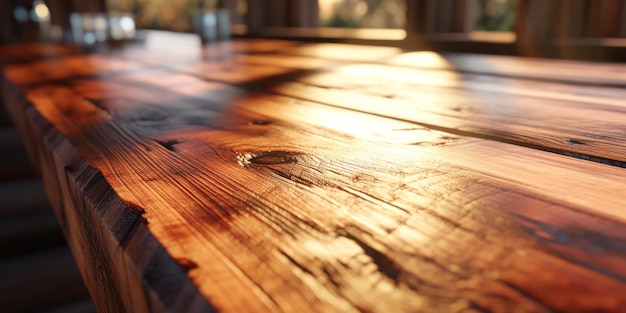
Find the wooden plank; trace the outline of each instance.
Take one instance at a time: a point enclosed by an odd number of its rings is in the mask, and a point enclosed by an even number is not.
[[[234,39],[230,41],[212,43],[209,45],[201,46],[200,40],[196,35],[154,31],[151,31],[146,38],[144,47],[141,49],[127,49],[115,51],[114,56],[119,59],[130,61],[152,66],[171,66],[179,64],[185,64],[196,63],[205,60],[207,61],[226,60],[236,55],[247,54],[256,54],[279,53],[284,50],[301,44],[294,42],[281,40],[259,39],[252,39],[240,40]]]
[[[31,43],[24,43],[7,45],[7,44],[0,46],[0,64],[6,64],[16,62],[32,61],[36,59],[46,58],[51,59],[62,56],[79,53],[80,49],[75,46],[63,44],[50,44],[35,42]]]
[[[535,63],[529,59],[516,65],[506,63],[514,59],[505,58],[491,65],[490,60],[499,60],[495,56],[485,61],[478,55],[459,54],[450,56],[428,51],[407,53],[394,57],[388,62],[368,64],[348,64],[312,57],[273,54],[232,56],[231,60],[245,64],[262,65],[270,64],[295,70],[317,70],[337,73],[340,77],[344,74],[352,74],[356,76],[365,76],[378,82],[385,81],[389,84],[404,83],[429,87],[445,87],[482,92],[521,95],[553,99],[559,99],[578,102],[583,101],[606,104],[621,105],[624,92],[619,86],[623,78],[620,74],[624,66],[610,64],[606,66],[587,63],[564,63],[557,67],[551,67],[552,73],[567,73],[559,77],[547,73],[544,77],[527,68],[550,66],[542,61]],[[613,82],[606,82],[606,86],[600,81],[572,75],[576,70],[591,73],[594,77],[613,76]],[[191,69],[191,63],[181,66],[170,66],[175,69]],[[218,80],[220,72],[215,75],[203,74],[203,77]],[[455,56],[465,61],[449,61]],[[195,76],[199,71],[191,71]],[[515,68],[521,69],[516,73]],[[303,74],[317,74],[312,72]],[[231,82],[226,79],[221,80]]]
[[[388,69],[381,67],[353,67],[340,70],[346,76],[335,72],[304,77],[293,83],[280,84],[272,89],[281,94],[409,121],[459,134],[492,139],[569,155],[624,167],[626,159],[626,147],[623,140],[626,133],[623,123],[625,113],[623,104],[617,97],[626,94],[620,90],[597,90],[593,88],[562,88],[575,90],[583,96],[558,90],[560,86],[545,86],[540,89],[531,89],[541,84],[479,77],[480,81],[473,81],[473,77],[457,77],[461,80],[454,83],[455,75],[408,72]],[[601,97],[592,93],[604,93],[612,97]],[[408,81],[403,81],[407,74],[412,74]],[[384,75],[386,79],[377,79]]]
[[[625,65],[617,63],[597,63],[578,61],[512,57],[506,56],[495,56],[464,54],[446,53],[437,58],[428,57],[433,53],[415,52],[409,52],[390,59],[389,64],[422,68],[446,69],[455,71],[477,73],[507,77],[516,77],[556,82],[622,87],[626,85],[626,74],[624,74]]]
[[[268,115],[273,118],[288,119],[291,123],[302,124],[311,124],[315,127],[330,128],[353,136],[362,135],[364,139],[386,143],[399,143],[406,144],[413,143],[411,138],[407,139],[393,133],[389,134],[379,134],[373,129],[370,134],[366,129],[369,125],[357,125],[365,129],[351,130],[355,125],[349,124],[344,127],[335,124],[343,118],[349,119],[350,114],[359,115],[363,112],[354,112],[339,114],[344,110],[339,110],[326,106],[307,102],[297,98],[266,95],[256,95],[249,101],[244,90],[235,87],[213,82],[207,82],[183,75],[169,74],[172,78],[185,83],[179,87],[169,88],[173,91],[160,94],[153,93],[160,88],[164,88],[168,84],[160,80],[155,80],[151,78],[159,75],[147,72],[118,77],[128,89],[124,90],[117,84],[110,85],[106,82],[94,82],[79,84],[76,90],[85,96],[99,98],[103,95],[97,96],[93,92],[103,91],[116,98],[122,94],[126,94],[131,103],[137,103],[142,99],[162,108],[161,101],[169,102],[178,97],[174,102],[176,106],[186,107],[186,97],[190,97],[188,105],[197,105],[197,102],[220,101],[231,100],[241,101],[251,106],[245,108],[264,115]],[[311,116],[316,116],[315,110],[308,111],[304,105],[296,105],[301,102],[305,103],[309,106],[315,106],[320,111],[324,111],[342,116],[338,119],[328,115],[324,121],[310,119]],[[182,123],[192,129],[175,130],[176,134],[180,133],[199,132],[203,134],[210,125],[189,123]],[[150,88],[151,84],[154,89],[150,89],[152,94],[150,98],[140,94],[136,91],[129,91],[133,88]],[[252,103],[266,97],[268,102],[277,102],[281,104],[270,107],[270,103],[264,103],[264,106],[255,107]],[[413,122],[399,122],[403,118],[395,117],[396,128],[416,126]],[[111,103],[113,111],[129,109],[114,102]],[[358,101],[360,105],[366,113],[369,106],[362,101]],[[191,111],[183,116],[192,120],[195,112]],[[288,106],[282,104],[287,101],[291,106],[297,107],[290,110]],[[138,82],[140,87],[132,87],[132,84]],[[353,94],[350,99],[361,100]],[[609,171],[612,167],[599,167]],[[454,137],[462,137],[462,135],[449,134]],[[355,108],[342,105],[350,110]],[[207,120],[202,122],[209,123],[213,120]],[[97,89],[89,86],[98,85]],[[146,135],[151,134],[148,129]],[[197,129],[195,126],[204,126]],[[377,118],[371,118],[373,122]],[[390,127],[387,121],[386,127]],[[543,155],[539,151],[537,155]],[[139,95],[134,97],[129,95]]]
[[[11,78],[14,83],[21,85],[35,84],[44,82],[55,81],[61,82],[64,80],[83,76],[108,75],[140,68],[138,64],[120,59],[115,59],[105,55],[74,55],[72,56],[66,56],[56,59],[52,62],[45,60],[28,63],[6,65],[4,70]]]
[[[318,58],[344,61],[351,62],[369,62],[383,60],[399,54],[402,51],[398,48],[390,47],[366,46],[360,46],[343,44],[327,43],[322,43],[318,44],[310,44],[297,46],[281,51],[281,53],[288,54],[293,54]]]
[[[626,65],[621,63],[593,62],[535,58],[462,53],[446,53],[440,54],[429,51],[422,51],[401,53],[398,49],[389,47],[379,47],[359,46],[344,44],[308,44],[292,47],[286,47],[278,52],[282,55],[292,55],[303,56],[320,59],[337,60],[348,62],[357,62],[380,63],[405,67],[424,69],[474,73],[513,78],[523,78],[544,81],[551,81],[584,85],[625,87],[626,83]],[[213,50],[209,47],[208,51]]]
[[[101,172],[107,184],[91,170],[47,172],[70,183],[61,192],[73,203],[85,196],[101,215],[111,209],[99,194],[71,186],[108,185],[127,206],[118,203],[117,213],[90,217],[68,216],[77,235],[86,219],[100,226],[103,233],[111,234],[114,223],[102,223],[134,207],[142,208],[150,235],[128,234],[126,251],[138,266],[139,275],[147,275],[140,265],[148,262],[139,255],[142,240],[153,235],[186,273],[209,303],[219,311],[379,311],[441,310],[454,312],[469,309],[501,311],[570,311],[617,310],[624,306],[624,233],[624,170],[506,144],[434,131],[416,124],[322,105],[295,98],[256,93],[241,88],[167,72],[168,81],[162,79],[164,72],[147,71],[111,77],[78,80],[67,86],[49,85],[22,89],[36,109],[28,111],[30,121],[49,121],[54,127],[44,145],[61,140],[65,150],[77,149],[78,155]],[[62,157],[59,147],[52,146],[47,168],[61,169],[78,156]],[[85,209],[69,208],[65,216],[84,211],[91,212],[89,205]],[[232,81],[247,81],[239,71]],[[158,284],[148,280],[146,288],[158,288]],[[106,246],[113,250],[116,242],[110,239]],[[249,77],[264,72],[252,70]]]
[[[336,62],[323,63],[314,58],[268,55],[258,56],[237,56],[233,58],[234,62],[192,64],[173,67],[178,71],[215,81],[251,85],[270,89],[274,92],[293,97],[414,122],[430,127],[468,136],[487,138],[545,150],[623,167],[626,163],[626,146],[623,139],[626,133],[623,123],[625,111],[623,99],[626,95],[623,89],[605,87],[585,86],[524,79],[494,77],[490,75],[471,74],[446,71],[437,71],[370,64],[351,65],[338,67]],[[431,53],[421,55],[423,59],[429,58],[439,60],[439,56]],[[317,68],[328,69],[320,72],[310,71]]]
[[[626,84],[626,74],[624,74],[625,65],[621,63],[596,63],[580,61],[557,60],[553,60],[529,58],[520,58],[516,59],[512,57],[502,56],[488,56],[453,54],[446,54],[445,56],[455,69],[500,76],[507,76],[571,83],[586,84],[600,86],[613,86],[623,88]]]

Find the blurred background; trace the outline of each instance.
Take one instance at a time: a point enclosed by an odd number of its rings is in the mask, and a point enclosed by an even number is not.
[[[125,14],[133,17],[136,28],[194,32],[193,16],[199,12],[220,8],[228,10],[234,34],[262,36],[266,27],[316,28],[347,29],[353,28],[378,29],[405,29],[414,42],[418,36],[412,34],[431,36],[435,34],[468,34],[475,32],[511,33],[516,36],[492,38],[509,38],[508,42],[517,40],[538,42],[547,39],[572,39],[579,45],[607,45],[597,39],[626,39],[626,1],[622,0],[297,0],[65,0],[2,0],[0,4],[0,42],[12,42],[42,39],[42,26],[47,28],[43,35],[49,40],[72,40],[70,17],[72,13]],[[624,42],[612,40],[608,45],[618,46]]]
[[[244,36],[391,45],[410,49],[520,55],[545,57],[621,61],[626,60],[626,0],[253,0],[2,0],[0,4],[0,43],[46,40],[72,42],[91,44],[106,40],[129,39],[134,36],[134,29],[162,30],[200,34],[201,22],[215,22],[215,18],[197,19],[199,15],[219,9],[228,15],[219,19],[219,23],[228,23],[230,28],[222,30],[236,36]]]
[[[214,0],[50,0],[43,1],[21,0],[3,0],[0,8],[2,13],[2,33],[1,42],[38,40],[41,36],[39,29],[42,20],[49,20],[51,29],[49,37],[55,40],[70,40],[70,16],[72,12],[89,13],[131,13],[137,27],[143,29],[155,29],[188,32],[193,31],[192,18],[197,11],[216,9],[220,6],[229,8],[231,12],[231,23],[237,25],[248,25],[249,2],[245,0],[220,1]],[[407,14],[407,0],[309,0],[314,3],[309,6],[311,12],[317,15],[314,22],[306,26],[338,28],[386,28],[405,29]],[[460,2],[472,2],[471,7],[465,6],[472,16],[472,29],[487,31],[513,31],[515,26],[518,6],[518,0],[463,0]],[[290,1],[258,1],[254,2],[267,2],[267,6],[293,6],[293,2],[304,2],[300,0]],[[449,12],[451,16],[457,13]]]

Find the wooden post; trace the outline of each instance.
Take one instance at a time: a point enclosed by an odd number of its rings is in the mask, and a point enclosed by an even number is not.
[[[465,1],[460,1],[459,6],[460,11],[458,12],[459,26],[462,32],[470,32],[474,30],[476,22],[476,17],[478,6],[477,0],[467,0]]]
[[[46,0],[45,2],[48,6],[50,10],[52,25],[58,25],[64,28],[70,28],[69,17],[72,12],[67,0]]]
[[[619,34],[620,37],[626,37],[626,0],[622,0],[622,5],[620,21]]]
[[[405,27],[407,34],[406,40],[408,44],[412,44],[417,41],[425,34],[432,32],[435,12],[435,4],[430,0],[407,0],[406,2],[407,14]]]
[[[436,1],[430,0],[407,0],[407,17],[406,22],[407,40],[414,40],[426,34],[439,33],[460,33],[472,31],[474,26],[474,18],[476,5],[474,0],[467,1],[465,0],[440,0]]]
[[[433,19],[433,27],[432,31],[438,33],[459,33],[468,32],[473,30],[475,14],[475,1],[455,0],[441,0],[431,3],[435,8]]]
[[[560,12],[562,13],[558,15],[556,27],[553,34],[555,38],[565,39],[583,36],[586,31],[588,22],[588,13],[589,0],[567,0],[565,1],[561,1]]]
[[[257,35],[261,33],[263,26],[264,28],[263,21],[263,9],[264,1],[260,0],[256,1],[247,1],[248,5],[247,17],[248,25],[248,35]]]
[[[618,37],[620,33],[620,29],[623,16],[623,10],[624,0],[604,0],[602,1],[593,1],[589,7],[588,28],[586,35],[592,37]]]
[[[318,2],[315,0],[289,0],[288,15],[287,20],[289,21],[287,26],[294,27],[319,27],[319,11]]]
[[[287,19],[288,11],[287,7],[288,3],[286,0],[264,0],[260,2],[264,3],[262,10],[263,14],[263,23],[265,27],[283,27],[287,25]]]
[[[548,52],[544,50],[546,42],[554,38],[558,18],[554,18],[561,10],[558,3],[552,1],[538,0],[520,0],[518,11],[518,17],[516,23],[517,40],[519,51],[522,55],[529,56],[544,56]]]

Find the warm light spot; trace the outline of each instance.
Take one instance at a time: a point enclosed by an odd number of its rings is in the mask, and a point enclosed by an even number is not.
[[[317,240],[301,240],[299,243],[303,250],[309,252],[312,257],[324,260],[333,260],[335,259],[347,262],[353,257],[363,253],[362,249],[354,242],[343,237],[340,237],[329,242],[321,242]]]
[[[356,38],[372,39],[375,40],[377,39],[382,40],[404,40],[406,37],[406,31],[402,29],[371,29],[355,29],[353,33],[354,33]]]
[[[400,52],[400,48],[389,47],[367,46],[361,46],[340,44],[323,43],[325,44],[315,44],[304,46],[296,51],[303,55],[330,59],[352,61],[374,61],[388,58],[397,54]]]
[[[343,67],[336,71],[343,74],[353,75],[360,77],[372,77],[378,79],[401,82],[427,86],[448,87],[457,87],[460,83],[460,74],[450,71],[430,71],[408,68],[404,68],[380,65],[367,64],[355,65]]]
[[[342,0],[319,0],[318,2],[320,19],[323,20],[329,20],[331,17],[334,11],[334,7],[337,3],[341,1]]]
[[[394,57],[390,59],[389,63],[396,65],[410,66],[423,68],[434,69],[447,69],[452,68],[450,64],[444,57],[439,54],[435,52],[427,51],[416,52],[404,53]]]
[[[343,39],[347,38],[371,40],[396,41],[405,39],[407,35],[406,31],[403,29],[385,29],[363,28],[322,28],[291,28],[290,33],[297,37],[314,37],[322,39]],[[266,33],[269,35],[281,36],[285,31],[281,28],[267,28]],[[350,55],[342,55],[343,59],[352,60],[351,58],[358,57],[358,55],[352,54]],[[396,48],[387,47],[387,49],[394,49]],[[360,48],[356,46],[354,50],[359,49]]]
[[[406,122],[401,122],[390,119],[386,119],[375,116],[358,115],[341,112],[337,112],[333,114],[326,114],[312,115],[317,119],[316,123],[321,127],[348,134],[357,138],[373,142],[391,144],[407,145],[414,144],[420,144],[430,146],[434,146],[443,142],[440,139],[441,133],[435,132],[425,128]]]
[[[349,111],[337,111],[330,114],[324,111],[314,110],[306,112],[309,121],[320,127],[333,130],[342,133],[348,134],[357,138],[374,141],[379,141],[386,136],[382,134],[396,127],[394,121],[385,120],[375,116],[355,114]]]
[[[354,11],[356,16],[360,18],[361,17],[365,15],[368,11],[368,7],[367,3],[363,2],[360,2],[355,6]]]
[[[37,2],[34,6],[34,10],[35,14],[39,20],[43,20],[49,18],[50,12],[47,6],[42,2]]]

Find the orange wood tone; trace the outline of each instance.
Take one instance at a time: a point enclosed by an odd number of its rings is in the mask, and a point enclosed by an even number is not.
[[[440,312],[618,312],[626,306],[626,187],[625,66],[467,55],[405,54],[391,48],[255,40],[223,43],[198,50],[175,47],[155,49],[135,47],[105,52],[62,56],[7,65],[3,71],[3,96],[32,157],[42,173],[47,192],[96,304],[102,311],[155,312]]]

